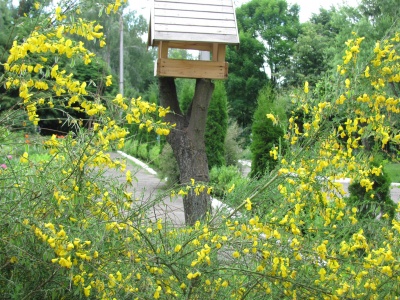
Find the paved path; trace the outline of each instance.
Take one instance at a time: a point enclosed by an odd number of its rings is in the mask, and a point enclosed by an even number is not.
[[[133,193],[134,198],[140,199],[141,203],[148,206],[148,217],[153,220],[161,219],[170,221],[175,226],[181,226],[185,224],[183,202],[182,197],[176,197],[172,199],[169,195],[169,193],[165,188],[165,183],[157,177],[156,172],[140,161],[120,151],[117,153],[112,153],[110,154],[112,158],[117,158],[126,159],[127,170],[131,171],[132,177],[137,178],[132,181],[132,186],[128,188],[128,191]],[[112,169],[106,171],[107,176],[109,176],[120,181],[121,183],[125,184],[126,180],[125,173]],[[400,202],[400,184],[392,184],[391,193],[391,198],[396,202]],[[216,199],[212,199],[212,205],[214,209],[218,208],[224,205]],[[250,169],[248,165],[244,164],[243,173],[248,173]],[[344,188],[347,192],[348,188],[348,182],[343,182]],[[156,202],[156,206],[152,204]]]
[[[147,204],[151,207],[147,210],[148,216],[153,220],[161,219],[170,221],[173,225],[180,226],[185,223],[184,215],[183,202],[181,197],[170,198],[168,190],[164,189],[165,183],[157,177],[154,171],[128,155],[126,165],[126,171],[130,170],[133,177],[132,186],[128,188],[128,191],[133,193],[132,197],[135,199],[140,199],[141,203],[145,205]],[[125,173],[110,168],[106,173],[108,175],[124,184],[126,181]],[[110,153],[111,157],[124,159],[123,153]],[[149,204],[157,202],[155,206]]]

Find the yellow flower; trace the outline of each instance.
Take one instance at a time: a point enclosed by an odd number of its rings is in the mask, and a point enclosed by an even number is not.
[[[235,258],[239,258],[240,257],[240,253],[238,251],[234,251],[236,252],[233,252],[232,256]]]
[[[346,98],[343,94],[336,100],[336,104],[343,104],[345,102]]]
[[[381,269],[382,273],[383,273],[389,276],[390,277],[392,277],[393,273],[392,275],[392,270],[390,266],[383,266]]]
[[[350,88],[350,79],[347,78],[345,81],[346,88]]]
[[[250,211],[252,208],[252,201],[251,203],[250,198],[248,198],[244,201],[246,202],[245,207],[246,209]]]
[[[320,280],[323,281],[325,280],[326,270],[323,268],[321,268],[319,272],[318,272],[320,276]]]
[[[178,193],[178,195],[185,196],[188,194],[188,193],[182,190],[181,189]]]
[[[91,285],[88,285],[88,286],[84,288],[84,295],[87,297],[91,296],[90,295]]]
[[[304,85],[304,91],[307,95],[309,91],[309,84],[307,80]]]
[[[273,114],[266,114],[266,117],[272,121],[273,125],[276,125],[278,123],[276,119]]]
[[[364,72],[364,76],[367,78],[371,76],[370,75],[369,70],[370,70],[369,66],[367,66]]]
[[[20,159],[20,162],[23,163],[28,163],[28,153],[26,152],[25,151]]]
[[[201,273],[197,271],[198,272],[194,273],[190,272],[187,276],[188,279],[193,279],[201,275]]]
[[[59,264],[63,267],[68,268],[68,269],[72,267],[71,257],[70,256],[66,259],[62,257],[61,259],[60,257]]]
[[[155,300],[156,299],[159,299],[160,297],[160,291],[162,290],[161,286],[158,286],[153,296]]]
[[[131,171],[130,173],[129,169],[126,173],[126,180],[128,183],[132,183]]]
[[[182,246],[178,244],[179,245],[176,245],[174,250],[175,252],[179,252],[181,250]]]

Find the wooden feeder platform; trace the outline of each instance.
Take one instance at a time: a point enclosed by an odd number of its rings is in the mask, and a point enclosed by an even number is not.
[[[228,74],[228,64],[225,60],[226,45],[239,45],[239,39],[237,25],[233,0],[154,0],[154,4],[151,14],[148,43],[148,46],[158,47],[158,55],[155,67],[155,76],[168,77],[191,78],[226,79]],[[191,60],[173,59],[168,57],[169,49],[180,49],[205,51],[209,53],[210,60]]]

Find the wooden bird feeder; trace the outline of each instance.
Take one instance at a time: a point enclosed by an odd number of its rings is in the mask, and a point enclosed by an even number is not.
[[[239,38],[233,0],[154,0],[153,7],[151,13],[149,33],[148,38],[148,46],[158,47],[158,57],[155,66],[155,76],[164,77],[195,78],[218,79],[226,79],[228,74],[228,64],[225,60],[226,44],[239,45]],[[172,59],[168,57],[169,49],[180,49],[205,51],[209,53],[209,60],[188,60]]]

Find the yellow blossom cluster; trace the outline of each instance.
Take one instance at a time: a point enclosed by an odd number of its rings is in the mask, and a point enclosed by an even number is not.
[[[285,137],[294,151],[282,158],[278,156],[279,149],[272,148],[269,154],[281,163],[278,172],[266,186],[273,182],[280,182],[274,185],[282,200],[282,204],[276,204],[277,209],[272,211],[268,222],[280,227],[276,230],[281,236],[290,234],[290,238],[303,246],[308,235],[320,235],[321,241],[313,246],[313,254],[296,249],[293,260],[309,260],[320,267],[314,271],[320,276],[314,282],[316,287],[328,289],[331,293],[326,299],[370,297],[377,300],[380,296],[378,290],[385,280],[396,286],[399,278],[394,275],[400,267],[392,249],[399,246],[398,233],[398,223],[394,218],[391,225],[382,228],[383,235],[379,242],[368,236],[360,223],[361,212],[356,208],[348,205],[340,180],[347,177],[352,181],[357,181],[366,192],[374,191],[374,183],[371,179],[371,175],[382,176],[382,166],[374,166],[367,163],[373,159],[362,151],[366,145],[366,139],[371,138],[384,148],[389,142],[399,146],[399,130],[389,125],[399,119],[399,98],[391,87],[390,82],[397,82],[400,74],[398,48],[399,38],[397,33],[394,38],[376,44],[374,51],[375,56],[361,74],[357,76],[358,55],[363,38],[355,38],[348,41],[344,64],[338,67],[339,77],[338,97],[324,102],[312,101],[307,83],[304,89],[304,98],[300,98],[297,112],[289,120],[289,130]],[[339,251],[334,244],[340,241],[340,230],[347,226],[356,226],[360,229],[351,236],[350,240],[341,240]],[[280,269],[281,259],[274,258],[272,269],[276,271]],[[362,263],[361,267],[345,263],[353,259]],[[340,277],[343,272],[348,272],[347,282]],[[241,254],[237,250],[232,256],[239,258]],[[287,293],[295,298],[294,289]],[[307,116],[304,122],[298,117],[302,115]],[[388,214],[382,213],[384,218],[388,218]],[[354,286],[347,283],[353,280]],[[380,274],[377,278],[372,274]]]
[[[189,193],[193,193],[198,196],[202,193],[205,192],[209,195],[210,195],[212,191],[212,187],[200,182],[196,183],[195,179],[191,178],[191,185],[186,185],[185,187],[181,187],[179,190],[175,190],[175,189],[171,191],[170,195],[172,198],[177,196],[177,195],[181,196],[185,196],[189,194]]]

